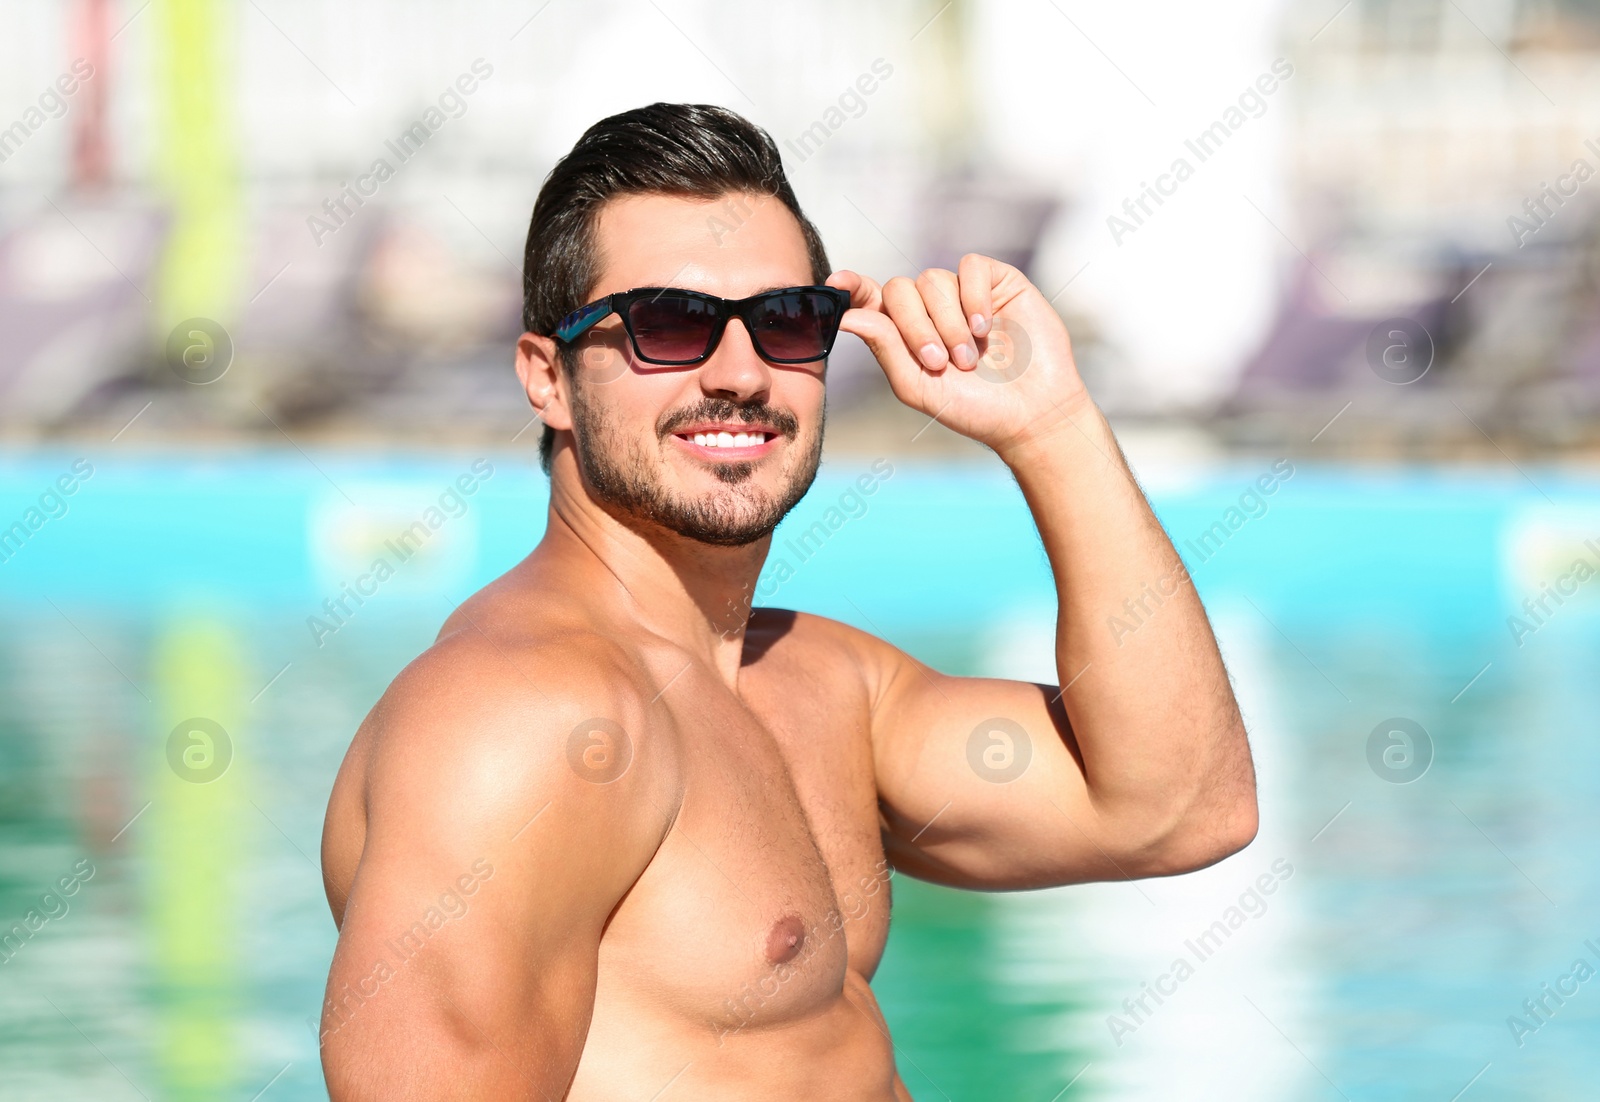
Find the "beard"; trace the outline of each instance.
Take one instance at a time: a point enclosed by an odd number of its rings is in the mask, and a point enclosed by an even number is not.
[[[792,444],[799,436],[798,420],[791,414],[761,402],[739,405],[724,399],[708,398],[694,406],[663,415],[656,425],[657,449],[653,456],[646,442],[625,438],[601,407],[590,402],[575,388],[570,402],[574,421],[573,444],[578,467],[597,500],[617,514],[662,527],[688,539],[715,546],[741,547],[768,536],[809,489],[819,468],[823,432],[822,419],[804,452],[784,452],[788,465],[783,485],[773,494],[752,484],[757,464],[771,460],[743,460],[712,464],[711,470],[722,486],[697,498],[675,492],[665,485],[661,477],[666,465],[661,446],[675,428],[701,420],[739,421],[769,425]]]

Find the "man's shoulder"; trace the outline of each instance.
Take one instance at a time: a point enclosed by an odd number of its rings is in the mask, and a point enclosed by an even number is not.
[[[796,644],[807,646],[844,646],[869,650],[892,646],[877,635],[842,621],[817,614],[773,607],[757,606],[752,608],[749,622],[751,634],[759,633],[774,640],[787,639]]]
[[[545,631],[519,636],[487,632],[469,623],[448,631],[397,675],[364,722],[368,787],[410,790],[422,785],[446,798],[463,798],[495,790],[533,792],[552,798],[599,782],[617,779],[635,763],[642,767],[623,788],[643,782],[668,803],[676,759],[670,739],[653,737],[647,678],[622,647],[594,633]]]
[[[844,622],[815,614],[777,608],[757,607],[751,611],[746,640],[746,663],[770,660],[795,664],[807,670],[808,679],[823,675],[859,683],[873,696],[883,678],[891,676],[904,655],[898,648],[878,636]]]
[[[513,718],[542,716],[551,720],[580,712],[627,709],[639,697],[643,683],[637,663],[618,645],[598,634],[582,632],[545,632],[516,635],[486,632],[471,623],[445,632],[395,677],[378,704],[385,719],[447,715],[457,719],[498,722]]]

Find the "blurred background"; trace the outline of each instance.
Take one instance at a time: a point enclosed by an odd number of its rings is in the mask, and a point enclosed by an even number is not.
[[[890,948],[875,981],[913,1094],[929,1099],[1580,1099],[1600,1075],[1600,909],[1595,576],[1600,566],[1600,8],[1597,0],[1139,0],[899,0],[734,6],[689,0],[391,0],[0,0],[0,1059],[0,1098],[324,1099],[315,1031],[334,934],[316,865],[322,813],[337,765],[362,715],[459,602],[538,541],[548,500],[531,413],[511,371],[526,223],[543,175],[594,120],[654,100],[723,103],[769,129],[834,262],[884,279],[981,250],[1023,267],[1069,324],[1082,370],[1209,607],[1253,737],[1264,813],[1259,840],[1220,865],[1186,877],[1015,894],[964,895],[897,877]],[[763,597],[871,629],[946,671],[1052,680],[1053,588],[1025,505],[993,455],[896,404],[864,346],[846,336],[833,356],[824,473],[784,527],[804,528],[879,460],[893,471],[858,514]],[[378,592],[329,612],[385,547],[469,470],[480,486]]]

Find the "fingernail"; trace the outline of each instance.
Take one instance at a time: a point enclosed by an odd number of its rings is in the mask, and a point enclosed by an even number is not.
[[[953,361],[960,367],[965,367],[975,363],[977,358],[975,348],[971,345],[964,342],[955,347],[952,354]]]
[[[970,327],[975,336],[983,336],[987,330],[988,326],[988,320],[980,313],[974,313],[969,320]]]
[[[931,342],[922,347],[919,354],[925,365],[930,368],[936,368],[946,363],[946,355],[944,349],[938,344]]]

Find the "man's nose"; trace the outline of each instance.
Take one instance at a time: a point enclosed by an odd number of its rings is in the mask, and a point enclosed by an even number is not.
[[[742,318],[734,317],[728,320],[721,339],[715,352],[700,368],[701,388],[708,393],[724,395],[737,400],[746,400],[767,390],[771,383],[771,369],[755,349],[748,330]]]

